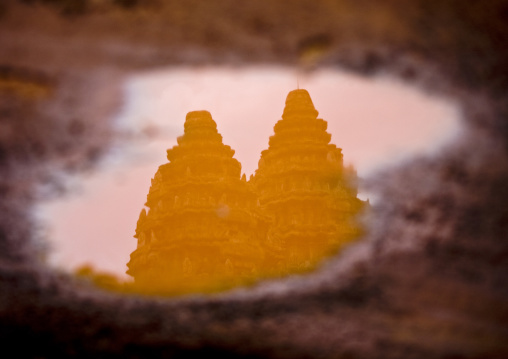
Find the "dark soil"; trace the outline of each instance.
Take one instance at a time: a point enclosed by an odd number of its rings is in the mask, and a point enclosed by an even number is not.
[[[21,358],[92,357],[158,358],[200,356],[284,358],[508,358],[508,49],[508,1],[309,0],[132,1],[6,0],[0,6],[0,339],[4,351]],[[131,73],[163,66],[219,64],[237,66],[269,63],[302,66],[309,70],[319,66],[343,67],[365,75],[388,73],[432,93],[454,99],[462,108],[464,135],[432,158],[420,158],[367,180],[368,187],[381,199],[372,212],[366,238],[311,275],[268,283],[214,297],[194,297],[174,300],[123,296],[88,287],[43,266],[44,247],[38,239],[30,210],[38,200],[61,193],[61,173],[89,171],[117,137],[109,119],[121,105],[121,81]]]

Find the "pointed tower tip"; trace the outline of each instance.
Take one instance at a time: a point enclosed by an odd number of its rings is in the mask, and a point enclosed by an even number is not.
[[[201,110],[197,111],[192,111],[186,114],[186,121],[201,118],[211,118],[211,115],[209,111],[204,110]]]
[[[186,134],[188,130],[199,127],[210,127],[216,130],[217,126],[211,115],[209,111],[203,110],[198,111],[194,111],[187,113],[185,122],[184,127],[184,131]]]
[[[318,113],[314,106],[311,98],[307,90],[303,89],[297,89],[289,92],[286,99],[283,117],[284,119],[287,115],[304,113],[305,114],[310,114],[317,117]]]
[[[293,90],[289,92],[287,97],[294,96],[302,95],[310,97],[310,96],[307,90],[306,89],[302,89],[298,87],[298,88]]]
[[[304,89],[296,89],[289,92],[286,99],[286,105],[287,105],[294,102],[303,103],[312,106],[313,109],[314,107],[312,100],[308,91]]]

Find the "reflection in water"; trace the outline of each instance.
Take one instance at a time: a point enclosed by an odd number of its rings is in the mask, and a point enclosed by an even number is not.
[[[289,93],[281,120],[275,126],[268,149],[262,153],[256,173],[247,181],[245,174],[241,175],[241,164],[233,157],[234,151],[223,143],[215,122],[208,111],[195,111],[187,114],[184,135],[178,138],[178,145],[167,151],[169,162],[160,166],[152,181],[146,204],[150,210],[142,210],[136,227],[137,248],[131,255],[128,273],[135,278],[134,290],[149,293],[172,294],[190,292],[212,291],[243,284],[268,276],[280,276],[311,269],[325,256],[358,237],[359,229],[352,222],[353,217],[364,205],[357,197],[357,190],[348,184],[356,182],[356,174],[351,168],[344,169],[341,149],[330,143],[331,136],[326,131],[327,123],[319,118],[307,90],[294,90]]]
[[[123,280],[130,280],[125,273],[129,255],[136,246],[136,239],[132,238],[140,210],[144,205],[151,178],[160,164],[166,162],[165,150],[176,144],[186,113],[198,109],[207,109],[213,114],[226,143],[235,149],[235,158],[242,162],[242,171],[249,177],[256,169],[261,151],[267,147],[267,139],[273,132],[273,126],[281,112],[286,94],[296,83],[295,71],[281,68],[213,69],[180,69],[144,74],[130,79],[126,87],[126,103],[118,118],[118,125],[121,130],[131,134],[126,142],[113,150],[97,171],[68,181],[71,194],[61,200],[40,204],[37,215],[48,225],[48,237],[53,247],[48,260],[54,266],[72,270],[83,265],[79,274],[110,286],[116,286],[114,277],[95,273],[93,268],[100,272],[109,272]],[[353,163],[362,177],[381,167],[420,152],[428,153],[450,138],[458,128],[456,108],[446,101],[426,96],[408,87],[383,79],[371,80],[333,70],[320,70],[300,79],[300,84],[309,90],[322,118],[328,121],[328,132],[332,134],[332,142],[342,147],[348,163]],[[366,199],[360,188],[359,197]]]

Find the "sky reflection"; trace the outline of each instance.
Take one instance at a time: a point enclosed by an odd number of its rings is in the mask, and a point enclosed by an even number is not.
[[[70,194],[57,200],[40,204],[36,212],[43,224],[51,249],[48,260],[51,265],[70,270],[87,262],[97,268],[125,277],[126,264],[137,243],[133,236],[139,213],[145,203],[151,179],[160,165],[166,162],[166,150],[176,144],[176,138],[183,134],[183,125],[187,112],[208,109],[216,123],[224,142],[236,151],[235,157],[242,163],[242,170],[247,176],[255,172],[261,151],[268,147],[268,137],[273,134],[273,126],[281,116],[287,93],[299,86],[308,90],[320,117],[327,121],[332,143],[343,149],[344,161],[355,166],[360,177],[366,177],[375,170],[408,158],[418,153],[431,153],[457,133],[459,128],[458,114],[455,106],[443,99],[429,96],[413,88],[386,78],[369,79],[336,70],[322,70],[305,75],[297,75],[295,69],[285,68],[181,68],[148,72],[131,77],[125,84],[125,103],[116,119],[116,124],[127,140],[114,147],[101,163],[97,171],[69,179]]]

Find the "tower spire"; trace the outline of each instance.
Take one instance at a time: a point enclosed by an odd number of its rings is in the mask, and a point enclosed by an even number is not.
[[[241,165],[233,156],[235,151],[223,143],[215,121],[208,111],[194,111],[187,114],[184,126],[184,134],[176,139],[178,144],[167,151],[168,162],[160,166],[153,180],[147,198],[148,213],[142,211],[136,228],[137,248],[131,255],[127,273],[135,278],[134,289],[146,294],[171,294],[208,291],[243,283],[251,278],[253,272],[258,271],[263,259],[263,254],[260,244],[264,237],[264,221],[257,204],[257,197],[247,182],[245,175],[241,178]]]
[[[341,249],[343,245],[355,239],[359,230],[351,219],[360,209],[362,205],[348,185],[344,175],[343,158],[341,149],[330,143],[331,135],[326,131],[327,125],[326,121],[320,119],[309,94],[304,88],[289,92],[283,112],[282,119],[275,124],[274,135],[270,137],[268,150],[262,151],[258,169],[252,183],[260,198],[260,207],[272,220],[267,235],[273,248],[267,254],[276,265],[274,269],[280,273],[288,273],[311,269],[324,256]]]

